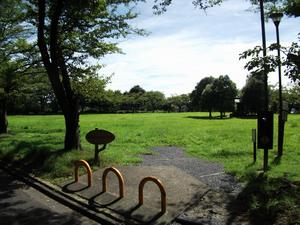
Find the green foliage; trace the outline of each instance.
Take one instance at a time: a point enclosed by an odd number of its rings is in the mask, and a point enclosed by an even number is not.
[[[219,111],[222,118],[224,113],[227,111],[234,111],[234,100],[237,94],[237,90],[236,85],[229,79],[228,75],[222,76],[222,74],[219,78],[207,77],[203,78],[196,86],[191,95],[191,103],[194,108],[200,108],[202,111],[207,110],[211,113],[214,110]]]
[[[216,5],[220,5],[223,1],[224,0],[194,0],[192,1],[194,5],[194,6],[199,8],[205,10],[212,7]],[[156,14],[161,14],[167,11],[167,7],[172,4],[172,0],[154,0],[155,4],[153,7],[155,15]]]
[[[296,17],[300,16],[300,1],[298,0],[264,0],[264,8],[266,12],[266,19],[272,12],[277,11],[283,12],[287,15]],[[216,6],[221,5],[224,0],[194,0],[191,2],[195,5],[194,6],[200,9],[206,10],[212,7]],[[154,12],[154,13],[159,14],[161,14],[167,11],[167,7],[172,4],[172,0],[155,0],[155,5],[153,6]],[[259,0],[250,0],[251,4],[255,6],[259,7]]]
[[[300,1],[298,0],[286,0],[285,8],[284,12],[288,15],[290,16],[299,17],[300,15]]]
[[[243,88],[241,92],[240,105],[241,108],[239,109],[240,113],[242,112],[247,114],[248,113],[256,113],[264,110],[264,83],[262,79],[260,77],[258,78],[253,75],[254,76],[249,76],[246,82],[246,84]]]
[[[55,96],[65,119],[66,128],[65,139],[65,150],[80,148],[79,126],[80,96],[83,103],[86,92],[86,85],[94,86],[90,77],[96,77],[98,66],[95,61],[107,54],[121,52],[117,46],[116,39],[124,38],[128,35],[133,34],[144,34],[143,30],[132,27],[129,22],[137,16],[133,7],[137,0],[125,0],[113,1],[95,0],[80,1],[68,0],[64,1],[56,0],[51,1],[41,0],[37,1],[31,0],[22,0],[27,5],[23,8],[27,16],[27,22],[32,25],[32,28],[37,36],[37,42],[43,63]],[[81,93],[75,91],[73,87],[77,85],[80,89]],[[77,82],[82,84],[73,84]]]
[[[137,15],[134,11],[134,7],[132,7],[136,0],[106,1],[102,0],[98,1],[77,1],[69,0],[63,2],[60,7],[56,1],[46,3],[46,16],[45,21],[49,21],[53,20],[53,16],[52,12],[56,10],[61,10],[58,20],[58,25],[57,29],[58,35],[58,46],[61,50],[66,64],[70,72],[70,76],[75,79],[79,76],[83,76],[90,73],[94,70],[94,66],[91,62],[90,58],[94,58],[97,60],[107,54],[122,52],[117,46],[117,44],[112,40],[124,37],[130,34],[138,34],[142,35],[146,33],[141,29],[132,28],[128,21],[134,19]],[[36,3],[29,1],[27,5],[29,11],[34,11],[33,15],[37,14],[36,7]],[[50,33],[46,32],[46,36],[49,37]],[[49,23],[49,27],[45,28],[48,32],[50,25]],[[35,20],[31,24],[36,25]]]
[[[222,117],[222,113],[224,113],[228,111],[233,111],[234,109],[234,100],[237,94],[237,89],[235,83],[231,81],[228,75],[224,75],[226,76],[221,76],[217,79],[214,80],[212,88],[213,89],[214,101],[215,103],[214,108],[221,113],[221,117]]]
[[[188,95],[184,94],[180,95],[168,97],[164,106],[164,109],[169,112],[185,112],[190,110],[190,99]]]
[[[283,96],[285,100],[289,102],[290,108],[292,110],[294,110],[294,112],[300,112],[300,86],[295,85],[290,89],[288,89],[285,93],[284,91],[284,96]]]
[[[297,17],[300,16],[300,1],[298,0],[265,0],[265,5],[264,5],[266,13],[267,19],[271,13],[276,12],[283,12],[285,15],[293,17]],[[258,0],[251,0],[252,3],[256,5],[258,4]]]
[[[288,102],[289,108],[289,112],[295,113],[299,113],[300,111],[300,86],[295,84],[291,87],[285,88],[282,93],[284,102],[285,101]],[[270,89],[271,99],[274,106],[273,109],[274,112],[278,110],[278,104],[279,106],[278,99],[278,88],[273,87]]]
[[[129,94],[134,94],[132,93],[139,94],[144,94],[145,92],[145,90],[138,85],[136,85],[129,90]]]
[[[201,101],[202,109],[206,110],[210,112],[210,118],[211,116],[211,112],[213,111],[214,107],[214,99],[215,101],[214,95],[213,84],[211,83],[209,84],[207,84],[202,92],[201,99]]]
[[[269,54],[265,57],[264,58],[261,54],[263,50],[261,46],[256,46],[252,49],[249,49],[240,54],[240,60],[242,59],[246,59],[250,58],[250,60],[245,64],[244,68],[248,70],[250,73],[250,75],[262,80],[263,78],[263,70],[267,74],[271,72],[274,72],[278,66],[278,59],[276,56]],[[266,50],[270,52],[277,49],[278,46],[275,44],[271,44]]]
[[[284,49],[287,56],[286,60],[282,64],[286,66],[285,74],[296,83],[300,84],[300,47],[299,43],[295,42],[293,42],[291,46],[288,48],[286,48]],[[298,41],[300,42],[300,35],[299,33]]]
[[[190,96],[191,98],[191,104],[194,110],[198,111],[198,110],[202,111],[200,110],[211,108],[209,107],[205,107],[206,104],[202,104],[200,103],[204,100],[201,99],[202,94],[205,89],[207,85],[208,84],[212,84],[214,80],[214,78],[210,76],[211,77],[207,77],[203,78],[200,82],[199,81],[192,92]]]
[[[284,53],[284,57],[282,57],[279,62],[278,57],[273,55],[272,52],[277,50],[279,46],[276,44],[271,44],[267,49],[268,54],[265,58],[261,55],[263,50],[261,46],[257,46],[252,49],[249,49],[240,54],[240,60],[244,59],[248,60],[245,65],[245,69],[246,69],[250,72],[250,76],[257,78],[255,79],[263,80],[263,74],[264,69],[267,74],[275,71],[279,64],[280,63],[285,66],[286,66],[285,75],[291,79],[296,83],[300,81],[300,49],[298,43],[294,42],[290,47],[286,47],[280,46],[280,50]]]
[[[91,102],[97,102],[101,101],[102,98],[104,98],[105,92],[105,88],[107,84],[110,80],[110,78],[99,78],[98,76],[92,75],[77,80],[77,81],[72,83],[72,87],[74,90],[77,96],[79,96],[80,102],[81,107],[83,112],[85,107],[91,104]]]
[[[233,216],[243,215],[247,214],[247,220],[251,224],[297,224],[300,220],[300,202],[298,197],[300,193],[300,182],[292,182],[285,177],[275,178],[271,178],[266,175],[251,173],[249,176],[247,183],[242,191],[233,202],[229,206],[233,212]]]
[[[164,105],[166,100],[164,94],[158,91],[149,91],[144,94],[145,104],[146,111],[154,112],[156,110],[162,110],[163,106]]]

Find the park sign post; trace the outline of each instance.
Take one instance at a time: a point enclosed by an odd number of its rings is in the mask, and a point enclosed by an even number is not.
[[[274,115],[273,117],[273,112],[267,111],[266,112],[258,113],[257,126],[258,131],[257,134],[258,138],[257,139],[257,148],[260,149],[264,149],[264,157],[263,170],[267,172],[268,164],[268,151],[269,149],[273,149],[273,129],[274,125],[273,121]]]
[[[86,140],[90,143],[95,145],[95,151],[94,160],[94,164],[99,166],[100,164],[99,155],[100,151],[103,151],[106,147],[107,144],[111,142],[115,139],[115,135],[112,133],[108,131],[96,128],[96,129],[91,131],[87,133],[86,138]],[[99,145],[104,145],[100,148],[99,150]]]

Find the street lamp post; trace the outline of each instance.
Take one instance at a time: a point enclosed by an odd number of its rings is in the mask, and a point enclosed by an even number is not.
[[[268,111],[268,75],[266,71],[266,65],[265,58],[267,54],[266,45],[266,41],[265,26],[265,22],[264,5],[264,1],[262,0],[259,1],[260,5],[261,27],[262,39],[263,55],[264,59],[263,64],[264,70],[263,68],[264,90],[265,94],[264,99],[265,97],[264,107],[264,111]]]
[[[264,8],[264,0],[259,0],[260,10],[261,27],[262,39],[263,55],[264,59],[263,60],[263,71],[264,89],[264,111],[267,112],[268,110],[268,75],[266,69],[266,65],[265,58],[267,54],[266,45],[265,23]],[[266,171],[268,170],[268,148],[266,147],[264,147],[264,153],[263,166],[263,170]]]
[[[284,14],[276,12],[278,13],[272,13],[270,16],[274,23],[276,28],[277,46],[278,61],[278,65],[279,85],[279,106],[278,125],[278,156],[281,157],[283,152],[283,147],[284,127],[283,112],[282,103],[282,91],[281,72],[281,67],[280,48],[279,29],[279,25],[282,17],[284,16],[282,15]]]

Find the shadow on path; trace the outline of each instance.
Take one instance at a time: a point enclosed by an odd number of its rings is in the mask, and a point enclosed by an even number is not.
[[[60,225],[79,225],[84,223],[80,219],[78,214],[74,212],[65,212],[59,208],[53,211],[54,207],[52,203],[49,209],[49,202],[44,202],[40,198],[38,202],[32,195],[27,193],[35,192],[39,193],[35,190],[31,190],[28,186],[21,182],[17,181],[10,176],[4,173],[4,171],[0,170],[0,218],[1,224],[16,224],[29,225],[36,224],[51,225],[55,224]]]

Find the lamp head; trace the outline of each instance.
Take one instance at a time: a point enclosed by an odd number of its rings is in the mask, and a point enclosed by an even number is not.
[[[273,20],[273,21],[276,26],[278,26],[280,22],[282,17],[283,17],[283,13],[277,12],[272,13],[269,17]]]

